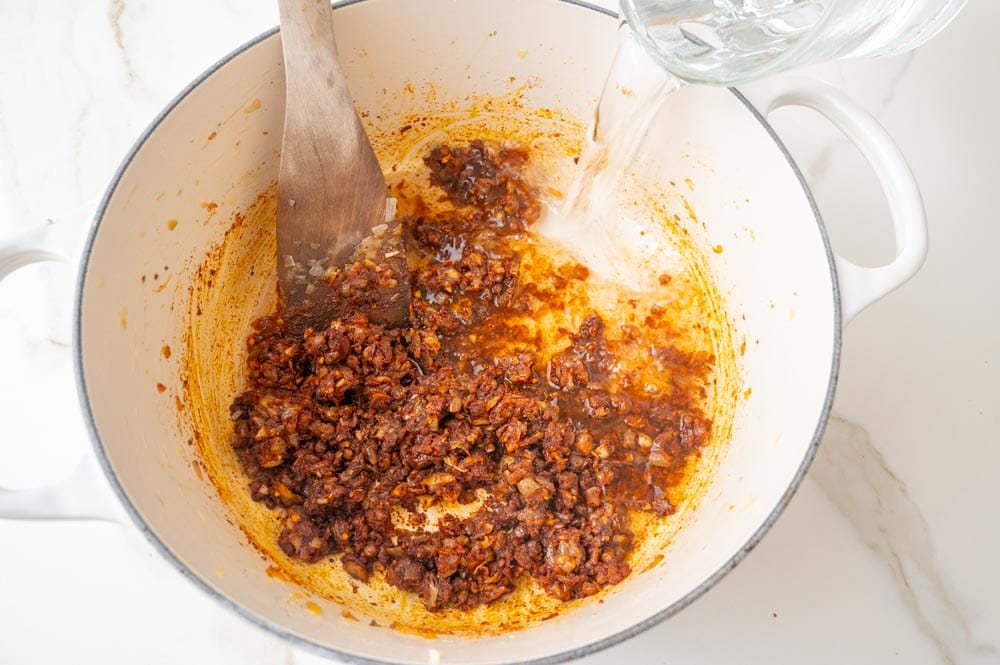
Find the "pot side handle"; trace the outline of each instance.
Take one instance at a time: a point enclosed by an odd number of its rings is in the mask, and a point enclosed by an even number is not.
[[[88,453],[69,477],[52,486],[20,490],[0,489],[0,519],[31,520],[70,520],[75,521],[94,520],[126,524],[127,517],[120,505],[111,493],[95,459]],[[48,261],[69,262],[68,253],[54,248],[55,244],[51,226],[47,225],[29,231],[0,242],[0,282],[15,271],[30,264]],[[7,444],[0,441],[0,447]]]
[[[875,172],[888,202],[894,228],[896,250],[894,259],[886,265],[873,268],[862,267],[835,253],[835,261],[839,284],[843,325],[847,325],[862,310],[900,286],[916,274],[926,258],[928,243],[926,216],[918,185],[900,149],[875,118],[837,88],[816,80],[800,78],[783,78],[765,82],[746,91],[748,99],[765,116],[781,107],[800,106],[814,110],[831,122],[855,145]]]

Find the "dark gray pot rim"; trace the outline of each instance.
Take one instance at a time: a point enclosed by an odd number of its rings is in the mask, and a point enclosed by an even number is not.
[[[223,66],[247,50],[277,33],[279,29],[273,28],[240,46],[207,69],[167,104],[137,140],[123,160],[111,181],[99,205],[81,257],[74,308],[73,336],[74,366],[79,400],[96,455],[112,488],[137,527],[157,551],[185,577],[216,601],[258,626],[297,646],[324,656],[366,665],[382,665],[387,662],[361,657],[319,645],[292,633],[241,606],[217,590],[188,568],[170,548],[146,523],[124,490],[111,465],[97,429],[84,375],[81,342],[83,293],[92,249],[111,198],[124,174],[141,148],[163,121],[187,95]],[[832,248],[818,208],[803,175],[780,139],[766,120],[737,89],[729,89],[766,130],[795,174],[810,204],[825,248],[833,287],[834,325],[834,344],[829,382],[821,413],[810,444],[794,477],[774,509],[760,527],[734,555],[713,574],[672,605],[613,636],[556,654],[510,665],[550,665],[580,658],[617,644],[651,628],[688,606],[714,586],[753,550],[783,512],[801,483],[816,453],[829,417],[838,379],[842,340],[842,317],[839,287]],[[555,0],[617,18],[616,13],[580,0]],[[358,4],[367,0],[343,0],[333,3],[335,8]]]

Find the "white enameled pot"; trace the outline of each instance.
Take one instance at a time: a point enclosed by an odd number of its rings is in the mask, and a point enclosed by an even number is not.
[[[177,359],[164,358],[163,346],[181,347],[188,312],[168,295],[183,294],[199,258],[227,233],[234,213],[244,210],[276,179],[284,96],[279,36],[275,30],[245,45],[206,72],[167,107],[128,154],[98,210],[80,265],[75,322],[75,359],[82,408],[90,426],[98,462],[129,516],[160,552],[196,585],[251,621],[291,641],[349,660],[408,663],[554,662],[580,656],[634,635],[677,612],[713,586],[754,547],[785,507],[809,466],[828,416],[837,377],[843,325],[865,307],[915,274],[926,253],[926,227],[918,190],[900,152],[873,119],[836,91],[810,81],[782,81],[752,104],[733,89],[687,88],[670,103],[670,122],[659,124],[648,138],[651,156],[641,166],[647,179],[694,183],[684,195],[704,225],[691,223],[691,238],[705,256],[745,353],[739,360],[742,385],[731,436],[704,497],[656,567],[595,603],[518,632],[490,637],[440,636],[432,640],[344,619],[332,606],[319,615],[288,604],[288,586],[268,575],[259,555],[230,522],[215,490],[192,471],[192,449],[177,426]],[[620,37],[616,17],[580,2],[554,0],[468,0],[365,0],[336,6],[338,43],[358,108],[391,110],[382,91],[404,91],[410,81],[432,82],[437,100],[506,94],[511,77],[532,82],[523,92],[523,106],[557,107],[584,119],[591,110]],[[861,268],[833,254],[814,203],[800,173],[764,119],[775,107],[809,106],[827,117],[864,153],[884,187],[895,225],[897,256],[880,269]],[[115,517],[98,499],[90,463],[61,487],[25,492],[0,492],[0,516],[29,518]],[[41,232],[10,240],[0,247],[0,278],[29,262],[59,259]]]

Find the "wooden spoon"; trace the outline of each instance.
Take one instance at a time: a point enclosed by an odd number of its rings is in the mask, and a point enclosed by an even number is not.
[[[330,324],[331,271],[358,257],[358,244],[376,229],[380,241],[365,243],[367,258],[377,252],[394,257],[399,280],[375,299],[370,317],[378,322],[397,326],[408,319],[409,288],[398,226],[386,227],[387,187],[381,169],[353,103],[339,61],[333,27],[333,13],[329,0],[278,0],[286,82],[286,105],[278,185],[277,234],[279,287],[287,309],[299,312],[298,320],[319,328]]]

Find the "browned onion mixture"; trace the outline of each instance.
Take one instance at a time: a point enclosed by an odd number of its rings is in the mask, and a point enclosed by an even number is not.
[[[410,327],[390,329],[371,323],[363,310],[332,320],[327,328],[295,334],[281,311],[257,321],[249,340],[248,389],[233,402],[234,446],[248,476],[252,498],[276,509],[282,523],[278,544],[289,555],[310,563],[338,554],[345,571],[362,582],[380,571],[390,584],[420,595],[428,608],[469,608],[497,600],[528,574],[552,596],[564,600],[592,595],[630,575],[627,558],[637,538],[630,529],[630,510],[666,515],[674,510],[666,494],[708,438],[711,425],[701,408],[696,382],[679,382],[671,392],[654,396],[635,390],[617,368],[615,350],[597,313],[587,316],[578,330],[566,331],[569,347],[544,360],[525,330],[509,323],[512,314],[523,316],[542,293],[519,281],[519,256],[513,244],[540,215],[535,190],[522,176],[527,152],[475,142],[466,147],[439,146],[425,158],[433,184],[454,206],[448,214],[419,213],[403,219],[412,290]],[[350,298],[394,277],[389,268],[368,262],[350,266],[335,275],[334,290]],[[673,347],[650,350],[687,375],[707,377],[713,359],[690,356]],[[518,340],[521,352],[498,356],[490,352],[490,340]],[[587,268],[575,266],[552,277],[565,283],[587,279]],[[432,525],[423,511],[435,504],[446,509]],[[465,518],[446,510],[458,503],[475,508]]]

